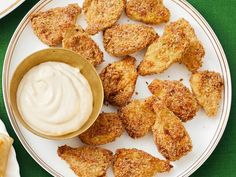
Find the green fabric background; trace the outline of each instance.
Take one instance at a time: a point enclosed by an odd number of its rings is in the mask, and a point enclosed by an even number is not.
[[[231,72],[233,87],[233,92],[236,82],[236,12],[236,0],[188,0],[206,19],[212,27],[221,42],[227,56]],[[201,176],[202,177],[208,176],[209,177],[236,177],[236,119],[236,109],[234,109],[236,105],[235,94],[233,93],[233,98],[231,114],[226,130],[219,144],[216,149],[210,157],[192,176],[195,177]],[[3,120],[11,136],[15,139],[14,146],[16,150],[22,177],[49,177],[50,175],[39,166],[29,155],[25,150],[17,138],[12,128],[8,119],[1,94],[0,103],[0,116]],[[24,3],[13,12],[7,16],[0,20],[0,60],[1,72],[5,54],[8,44],[13,33],[22,18],[38,0],[26,0],[26,2]],[[2,89],[1,85],[0,89]]]

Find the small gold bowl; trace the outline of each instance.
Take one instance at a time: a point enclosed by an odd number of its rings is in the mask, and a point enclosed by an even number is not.
[[[14,116],[19,120],[24,127],[34,134],[47,139],[56,140],[63,140],[75,137],[87,130],[96,120],[101,110],[103,103],[104,95],[102,83],[99,76],[96,71],[94,67],[85,59],[76,53],[65,49],[57,48],[50,48],[48,49],[44,49],[32,54],[25,59],[20,63],[15,71],[11,81],[10,88],[10,104],[13,111]],[[20,113],[18,109],[17,102],[17,90],[20,83],[24,75],[33,67],[40,64],[48,61],[52,61],[61,62],[71,65],[72,67],[79,68],[81,73],[88,81],[90,85],[92,91],[93,97],[93,109],[91,114],[89,118],[83,126],[78,130],[74,132],[65,135],[59,136],[51,136],[45,135],[33,129],[25,122]]]

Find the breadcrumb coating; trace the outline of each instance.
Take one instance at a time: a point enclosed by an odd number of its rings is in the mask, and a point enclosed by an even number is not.
[[[102,148],[89,146],[86,146],[75,148],[70,147],[66,145],[59,147],[58,148],[57,152],[60,157],[67,162],[78,177],[105,177],[107,169],[111,163],[112,159],[112,152],[108,150]]]
[[[94,124],[85,132],[80,135],[79,136],[79,137],[82,141],[83,142],[89,145],[100,145],[109,143],[115,141],[116,138],[121,136],[123,132],[122,122],[121,121],[117,113],[101,113],[98,117]]]
[[[118,24],[120,25],[115,25],[104,32],[103,41],[105,49],[110,55],[117,56],[117,57],[121,56],[125,56],[134,53],[143,49],[146,47],[158,38],[158,36],[154,29],[151,27],[140,24]]]
[[[85,31],[89,34],[93,35],[99,32],[104,30],[109,27],[110,27],[116,23],[119,19],[122,13],[125,8],[126,2],[126,0],[85,0],[83,4],[83,10],[85,14],[86,20],[88,24],[88,26]]]
[[[105,100],[106,101],[113,105],[118,106],[122,106],[126,105],[131,98],[133,94],[135,87],[138,75],[135,66],[135,58],[128,56],[123,59],[119,61],[113,63],[104,68],[100,74],[100,77],[102,81],[104,90]]]
[[[65,33],[67,29],[74,25],[78,16],[81,13],[82,9],[77,5],[79,4],[69,4],[69,5],[65,7],[60,7],[47,10],[49,11],[35,13],[30,16],[31,23],[35,34],[36,34],[41,41],[50,46],[55,46],[60,45],[63,39],[63,33]]]
[[[203,108],[208,116],[214,116],[217,114],[221,100],[222,96],[222,92],[224,87],[224,83],[222,78],[219,73],[211,71],[200,71],[202,72],[197,72],[191,76],[190,81],[192,89],[192,90],[198,101],[198,102]]]
[[[122,121],[123,125],[130,137],[135,138],[139,138],[145,136],[151,129],[151,128],[155,122],[156,116],[152,108],[153,97],[150,97],[145,100],[134,100],[129,103],[123,107],[119,109],[119,111],[118,112]]]
[[[99,47],[93,39],[87,34],[84,31],[79,25],[77,25],[68,29],[64,35],[63,34],[64,40],[63,38],[62,44],[63,48],[65,48],[73,51],[79,54],[84,58],[88,60],[91,64],[95,66],[95,67],[103,62],[103,53],[100,49]]]
[[[169,161],[161,160],[157,158],[156,158],[149,154],[141,150],[135,149],[126,149],[122,148],[124,149],[119,149],[117,150],[114,158],[113,169],[115,176],[116,177],[151,177],[155,175],[157,173],[167,172],[171,170],[172,166],[173,165],[170,165]]]
[[[180,81],[160,80],[156,80],[158,79],[152,81],[152,82],[148,87],[152,94],[156,95],[173,113],[183,121],[185,122],[192,119],[196,114],[199,109],[199,107],[197,101],[194,96],[187,87],[183,85]]]
[[[171,23],[166,27],[165,32],[166,33],[176,33],[180,32],[185,34],[186,38],[190,41],[189,47],[185,54],[179,61],[181,63],[185,64],[188,69],[192,72],[194,72],[198,70],[202,65],[203,61],[202,60],[205,54],[205,52],[204,48],[202,44],[197,37],[193,28],[188,21],[183,18]]]
[[[126,15],[130,18],[134,20],[143,22],[147,24],[154,24],[156,25],[161,23],[168,22],[170,17],[170,11],[164,6],[163,1],[164,0],[130,0],[127,2],[126,9]]]
[[[179,118],[164,105],[163,105],[161,101],[156,101],[153,106],[153,108],[156,114],[156,121],[153,127],[152,128],[154,140],[160,153],[167,159],[171,161],[174,161],[179,159],[188,153],[192,150],[192,143],[189,135]]]
[[[193,28],[191,26],[187,20],[182,18],[174,22],[169,23],[165,28],[163,35],[157,40],[149,46],[147,52],[146,52],[143,60],[138,67],[138,71],[140,75],[158,74],[163,72],[170,67],[172,63],[179,62],[185,64],[188,69],[192,72],[194,72],[199,69],[202,65],[202,60],[205,54],[205,51],[202,44],[198,39]]]
[[[158,74],[163,72],[169,68],[172,64],[180,60],[183,56],[187,50],[189,45],[189,40],[185,37],[183,33],[166,33],[166,34],[162,36],[157,40],[149,46],[145,54],[144,58],[141,62],[138,67],[138,70],[139,74],[145,76],[145,75]]]

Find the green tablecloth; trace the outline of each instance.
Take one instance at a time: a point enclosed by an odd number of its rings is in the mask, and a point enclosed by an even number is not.
[[[188,0],[206,19],[212,27],[222,44],[228,59],[229,64],[231,71],[233,86],[236,84],[236,0]],[[235,95],[233,94],[232,108],[230,118],[225,132],[222,139],[214,152],[201,168],[196,171],[192,176],[227,177],[232,177],[236,176],[236,117],[236,109],[233,109],[236,105]],[[8,119],[1,94],[0,105],[0,116],[3,120],[11,136],[15,139],[14,146],[17,153],[17,157],[20,167],[22,177],[49,177],[50,175],[39,166],[24,149],[15,134]],[[28,11],[38,0],[26,0],[26,2],[24,3],[13,12],[7,16],[0,20],[0,66],[2,67],[6,50],[11,37],[19,22]]]

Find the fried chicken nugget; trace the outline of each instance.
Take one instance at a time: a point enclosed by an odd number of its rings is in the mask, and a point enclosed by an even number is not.
[[[100,31],[102,31],[116,23],[120,17],[124,9],[126,4],[126,0],[85,0],[83,4],[83,10],[85,14],[87,23],[88,23],[88,26],[86,30],[87,33],[93,35],[99,32]]]
[[[156,25],[161,23],[168,22],[170,17],[170,12],[163,4],[163,0],[130,0],[127,2],[126,9],[126,13],[128,17],[134,20],[140,21],[149,24],[154,24]]]
[[[101,148],[97,147],[83,146],[85,147],[72,148],[66,145],[59,147],[58,148],[57,152],[60,157],[67,162],[78,177],[105,177],[106,175],[107,168],[108,168],[112,160],[112,152],[108,150]]]
[[[94,124],[85,132],[80,135],[79,136],[79,137],[82,141],[83,142],[89,145],[100,145],[108,143],[113,141],[118,137],[120,137],[123,132],[122,122],[121,121],[117,113],[101,113],[98,117]]]
[[[165,33],[176,33],[180,31],[184,33],[189,40],[190,42],[189,47],[185,54],[179,61],[180,62],[186,65],[187,68],[192,72],[197,71],[202,65],[202,60],[205,54],[205,52],[204,48],[202,44],[198,39],[196,35],[194,30],[187,20],[186,21],[183,17],[175,22],[169,23],[171,24],[167,26],[165,30]]]
[[[103,41],[105,49],[110,55],[117,56],[117,57],[121,56],[125,56],[134,53],[143,49],[153,42],[155,40],[159,37],[158,36],[154,29],[151,27],[140,24],[121,24],[123,25],[118,24],[120,25],[116,25],[104,31]]]
[[[183,85],[180,81],[158,80],[154,80],[148,87],[152,94],[156,95],[173,113],[183,121],[185,122],[192,119],[196,114],[199,109],[199,107],[197,101],[194,96],[187,87]]]
[[[88,60],[91,64],[95,66],[95,67],[103,62],[103,53],[99,48],[95,41],[93,41],[91,37],[83,31],[82,27],[81,27],[77,25],[68,29],[64,35],[63,34],[64,38],[62,42],[63,49],[64,48],[69,49],[79,54],[84,58]]]
[[[137,71],[135,67],[135,58],[128,56],[123,59],[119,61],[113,63],[104,68],[100,74],[100,77],[102,81],[104,90],[105,101],[107,101],[111,104],[117,106],[123,106],[127,104],[127,103],[131,98],[133,94],[135,87],[138,75]]]
[[[122,148],[124,149],[118,149],[116,152],[113,165],[113,169],[115,176],[116,177],[151,177],[155,175],[157,173],[167,172],[171,170],[172,166],[173,165],[170,165],[169,161],[161,160],[157,158],[156,158],[149,154],[141,150],[135,149],[126,149]]]
[[[31,20],[32,27],[35,33],[41,41],[50,46],[56,46],[60,44],[61,44],[63,38],[63,34],[67,29],[75,24],[78,16],[81,12],[82,11],[80,7],[76,4],[70,4],[66,7],[64,7],[54,8],[44,12],[38,12],[34,14],[32,14],[30,18]]]
[[[156,114],[156,121],[153,127],[152,128],[154,140],[160,153],[169,160],[172,161],[178,160],[192,150],[192,143],[189,135],[184,126],[178,117],[174,115],[174,113],[169,110],[165,105],[163,105],[161,101],[158,100],[153,104],[153,108]]]
[[[148,75],[161,73],[163,72],[170,67],[170,65],[177,61],[178,61],[183,57],[187,50],[189,45],[189,40],[182,34],[184,33],[167,33],[161,37],[149,46],[143,60],[139,65],[138,68],[138,73],[143,76]]]
[[[149,131],[155,122],[156,116],[152,109],[152,107],[153,97],[150,97],[145,100],[134,100],[130,102],[130,103],[123,107],[118,110],[119,115],[126,130],[130,137],[135,138],[139,138],[145,136]]]
[[[215,116],[217,113],[221,99],[224,86],[224,83],[222,78],[219,73],[210,71],[202,71],[196,73],[191,76],[190,81],[192,89],[192,90],[198,101],[198,102],[203,108],[208,116]]]

